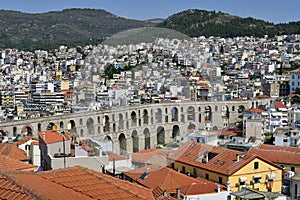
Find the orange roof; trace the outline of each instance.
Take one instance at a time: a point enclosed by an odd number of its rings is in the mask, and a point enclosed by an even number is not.
[[[23,144],[28,141],[30,140],[34,140],[38,141],[38,138],[37,138],[33,136],[26,136],[24,137],[20,140],[15,143],[18,145],[19,145]]]
[[[44,144],[50,144],[59,142],[63,142],[63,138],[66,142],[66,140],[70,140],[70,139],[66,134],[62,134],[52,130],[45,130],[47,131],[39,132],[38,134],[41,139],[46,143]],[[46,137],[45,138],[45,139],[42,138]]]
[[[255,108],[251,108],[253,109],[247,109],[244,111],[248,111],[254,113],[260,113],[267,112],[261,109]]]
[[[28,156],[24,150],[18,148],[15,144],[5,143],[0,143],[0,155],[8,156],[9,157],[16,160],[23,161],[28,161],[30,157]]]
[[[289,72],[295,73],[299,73],[300,72],[300,68],[296,69]]]
[[[300,99],[300,95],[298,94],[290,94],[286,97],[290,98],[299,97]]]
[[[259,95],[254,98],[256,98],[261,99],[270,98],[270,96],[266,95]]]
[[[124,160],[128,159],[124,157],[113,152],[109,151],[105,152],[107,153],[109,157],[109,161],[110,161],[117,160],[115,161],[120,160]]]
[[[195,142],[188,142],[169,156],[170,159],[179,162],[187,164],[202,169],[208,170],[217,173],[225,175],[231,175],[259,156],[250,154],[245,155],[237,161],[236,158],[237,155],[241,156],[243,153],[239,151],[228,149],[222,147],[214,146],[209,145]],[[213,157],[206,163],[202,162],[201,157],[205,155],[208,154],[208,157]],[[269,164],[276,165],[269,161],[263,160]]]
[[[118,200],[131,199],[154,199],[153,195],[151,190],[138,185],[130,183],[126,181],[115,178],[111,176],[81,167],[72,167],[70,168],[60,169],[35,173],[15,172],[3,172],[6,178],[12,182],[18,187],[37,199],[60,199],[69,200],[78,199],[82,200],[89,199],[87,200],[96,199],[114,199]],[[17,190],[17,188],[12,188]]]
[[[272,162],[278,164],[291,164],[300,165],[300,153],[298,152],[294,152],[278,150],[274,150],[258,149],[251,148],[247,153],[250,154],[255,154],[260,156],[271,161]]]
[[[273,105],[278,108],[287,108],[283,103],[275,101],[274,103],[273,101]]]
[[[187,195],[199,194],[215,192],[217,187],[217,184],[207,180],[203,179],[197,179],[178,172],[172,169],[165,167],[151,165],[147,166],[126,172],[124,174],[132,179],[136,181],[140,184],[153,189],[159,187],[171,194],[176,193],[176,188],[190,188],[193,184],[197,184],[202,185],[204,184],[209,187],[203,188],[196,188],[192,191],[186,190],[184,194]],[[142,179],[140,178],[143,173],[147,173],[146,178]]]
[[[7,156],[0,155],[0,169],[3,170],[11,170],[28,171],[33,171],[37,169],[37,167],[28,163],[23,162],[18,160],[13,159]]]
[[[239,134],[233,131],[219,130],[209,130],[206,132],[214,132],[218,134],[218,135],[231,136],[236,136]]]
[[[167,166],[168,164],[167,156],[172,152],[172,150],[168,150],[160,149],[152,148],[154,149],[150,149],[142,151],[138,153],[133,153],[132,156],[132,161],[138,163],[155,164],[153,165]]]
[[[193,183],[191,185],[182,187],[180,191],[182,194],[187,195],[192,195],[212,193],[217,193],[217,188],[218,184],[210,181],[201,181],[203,182]],[[224,189],[224,187],[220,185],[218,186],[222,187],[219,189]]]
[[[37,175],[52,182],[63,186],[67,188],[71,188],[72,190],[88,196],[94,199],[103,199],[101,198],[110,199],[154,199],[153,197],[152,190],[143,187],[135,184],[130,183],[127,181],[121,180],[108,175],[97,172],[86,168],[80,167],[72,167],[70,168],[60,169],[42,172]],[[61,197],[57,199],[62,199]]]
[[[300,148],[296,147],[280,146],[271,145],[265,144],[261,144],[259,147],[259,149],[272,150],[283,151],[287,151],[296,153],[300,153]]]
[[[24,200],[33,200],[34,198],[26,192],[20,187],[16,185],[10,180],[6,177],[2,175],[0,175],[0,199],[7,199]]]

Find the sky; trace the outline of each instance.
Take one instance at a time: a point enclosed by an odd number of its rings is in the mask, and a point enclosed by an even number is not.
[[[103,9],[118,16],[133,19],[143,20],[157,18],[166,18],[171,15],[188,9],[197,9],[213,11],[213,10],[243,17],[251,17],[275,23],[285,23],[293,21],[300,21],[300,14],[299,10],[300,6],[300,0],[147,0],[149,1],[141,0],[54,0],[48,1],[44,0],[0,0],[0,9],[5,10],[15,10],[28,13],[40,13],[52,11],[58,11],[69,8],[86,8]]]

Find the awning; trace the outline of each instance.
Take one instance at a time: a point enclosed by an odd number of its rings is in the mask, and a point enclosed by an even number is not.
[[[247,177],[240,177],[239,180],[239,182],[246,182],[248,180]]]

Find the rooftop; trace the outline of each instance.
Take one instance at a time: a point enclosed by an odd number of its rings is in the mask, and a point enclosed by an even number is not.
[[[70,140],[70,139],[66,134],[62,134],[52,130],[46,130],[38,133],[39,137],[40,138],[47,144],[57,143],[58,142],[63,142],[63,140]]]
[[[26,153],[24,150],[18,148],[15,144],[7,143],[0,143],[0,155],[6,156],[16,160],[23,161],[28,161],[30,158]]]

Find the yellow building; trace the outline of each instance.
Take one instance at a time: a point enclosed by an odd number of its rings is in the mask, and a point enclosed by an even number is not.
[[[172,162],[171,167],[176,170],[195,177],[201,177],[220,184],[225,185],[229,184],[231,191],[237,191],[245,187],[260,191],[281,192],[282,180],[282,168],[279,166],[259,156],[252,154],[246,154],[242,152],[228,149],[221,147],[214,146],[193,142],[189,142],[173,153],[169,157],[170,161]]]

